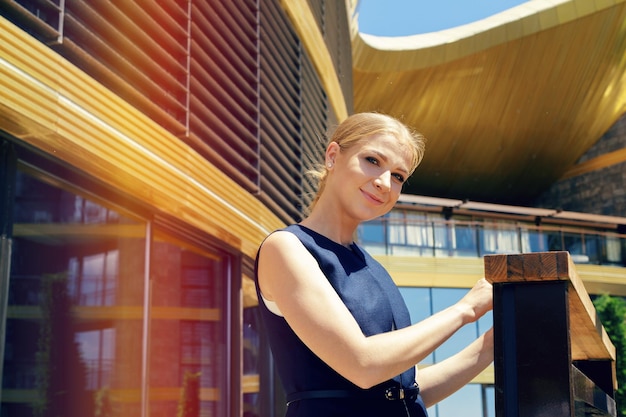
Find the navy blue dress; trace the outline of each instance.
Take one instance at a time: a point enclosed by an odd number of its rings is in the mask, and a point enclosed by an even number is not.
[[[368,390],[363,390],[334,371],[312,352],[296,335],[284,319],[268,310],[263,301],[257,285],[261,315],[279,375],[288,399],[287,417],[351,417],[392,417],[399,416],[422,417],[427,415],[426,409],[415,389],[415,370],[411,368],[390,380]],[[321,269],[354,317],[366,336],[387,332],[410,325],[410,316],[401,294],[386,270],[364,250],[354,244],[349,248],[335,242],[301,225],[292,225],[284,229],[296,235],[317,261]],[[400,400],[399,387],[412,394]],[[393,401],[386,398],[391,388]]]

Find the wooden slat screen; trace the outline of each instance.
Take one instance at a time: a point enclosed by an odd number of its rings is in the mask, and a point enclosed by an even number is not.
[[[112,2],[87,2],[74,0],[65,2],[65,16],[63,28],[63,40],[55,49],[64,55],[68,55],[73,62],[87,72],[100,75],[98,80],[175,134],[183,133],[186,116],[187,88],[187,11],[183,5],[173,3],[165,10],[161,9],[167,2],[142,6],[142,2],[128,2],[119,0]]]
[[[335,118],[314,66],[307,56],[296,33],[278,0],[242,0],[234,1],[200,0],[126,1],[38,0],[0,0],[0,13],[37,39],[47,45],[184,142],[259,199],[286,223],[300,220],[314,187],[303,173],[322,157],[323,149],[321,138]],[[323,3],[316,18],[340,29],[341,38],[332,41],[343,48],[329,47],[336,65],[339,52],[350,51],[347,20],[341,21],[341,1]],[[351,79],[341,75],[345,96],[351,98]]]
[[[284,221],[289,222],[298,217],[301,204],[301,155],[300,88],[300,48],[299,41],[284,12],[277,1],[262,1],[260,5],[260,113],[261,139],[261,191],[260,198],[276,212]]]
[[[189,142],[203,155],[251,193],[258,193],[259,173],[258,92],[258,63],[257,6],[255,0],[237,2],[215,1],[195,1],[191,3],[191,28],[190,103]]]
[[[303,179],[302,190],[302,202],[305,209],[309,206],[317,189],[317,184],[311,177],[307,175],[307,171],[313,169],[316,164],[322,164],[325,151],[326,137],[329,126],[336,125],[335,113],[329,108],[328,99],[315,72],[313,65],[306,55],[302,56],[302,123],[303,145],[302,153],[303,161],[301,174]]]
[[[336,73],[339,78],[347,108],[349,113],[353,113],[352,70],[352,53],[349,26],[345,23],[348,22],[347,8],[344,0],[308,0],[308,3],[315,18],[322,34],[334,65]]]

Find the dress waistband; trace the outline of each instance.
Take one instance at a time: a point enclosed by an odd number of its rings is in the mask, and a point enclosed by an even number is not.
[[[401,400],[408,400],[412,401],[416,399],[419,393],[419,387],[416,382],[412,388],[404,388],[396,386],[392,386],[385,388],[377,388],[359,391],[353,390],[317,390],[303,391],[291,393],[286,396],[287,405],[293,402],[306,399],[317,399],[340,398],[364,400],[369,399],[376,399],[392,401]]]

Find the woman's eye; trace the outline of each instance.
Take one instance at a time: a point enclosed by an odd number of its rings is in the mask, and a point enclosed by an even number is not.
[[[373,164],[378,165],[378,160],[376,158],[372,157],[366,157],[365,159],[369,162]]]
[[[400,183],[404,183],[405,179],[403,175],[399,174],[393,174],[393,175]]]

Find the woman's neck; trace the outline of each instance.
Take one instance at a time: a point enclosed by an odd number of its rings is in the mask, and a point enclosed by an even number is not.
[[[345,246],[348,246],[353,243],[355,233],[358,223],[353,221],[346,221],[338,216],[328,214],[334,212],[329,210],[325,210],[321,207],[316,206],[308,217],[303,220],[300,224],[332,240]]]

